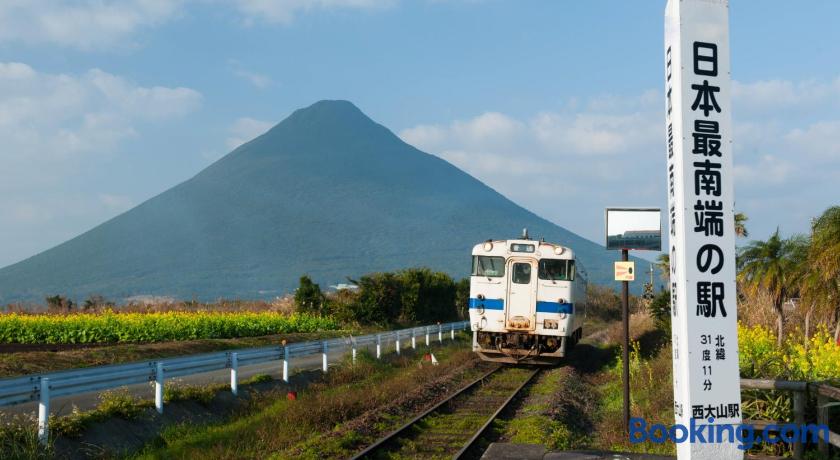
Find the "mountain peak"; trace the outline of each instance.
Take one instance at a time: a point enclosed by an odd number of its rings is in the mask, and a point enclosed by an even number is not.
[[[0,270],[0,303],[42,300],[46,295],[63,294],[78,300],[95,293],[115,300],[144,294],[190,299],[241,298],[266,298],[293,291],[301,274],[308,274],[325,285],[372,272],[394,270],[412,266],[425,266],[461,277],[468,274],[471,247],[477,242],[516,234],[523,227],[547,239],[572,246],[595,283],[612,283],[612,255],[600,247],[523,209],[449,163],[411,147],[348,101],[324,100],[297,111],[263,135],[243,145],[187,181],[57,247]]]
[[[331,125],[337,123],[353,123],[376,124],[355,105],[351,102],[346,100],[321,100],[307,107],[299,109],[292,113],[284,122],[326,123]]]
[[[293,147],[294,151],[307,150],[317,146],[342,146],[347,147],[346,143],[357,144],[386,139],[390,142],[398,141],[397,137],[386,128],[372,120],[350,101],[344,100],[321,100],[307,107],[296,110],[259,139],[257,143],[268,143],[276,147],[282,145]],[[342,148],[347,151],[353,148]]]

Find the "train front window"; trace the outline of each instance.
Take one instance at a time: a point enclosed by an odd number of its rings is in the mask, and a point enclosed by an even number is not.
[[[529,284],[531,279],[531,265],[527,263],[514,263],[513,266],[512,278],[512,282],[518,284]]]
[[[475,276],[496,277],[500,277],[504,276],[505,266],[505,261],[504,257],[492,256],[473,256],[473,266],[472,275]]]
[[[560,281],[571,281],[574,277],[574,261],[567,260],[545,259],[540,260],[538,273],[539,279],[543,280]]]

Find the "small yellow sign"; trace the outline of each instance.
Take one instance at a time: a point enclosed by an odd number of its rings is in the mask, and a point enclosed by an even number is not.
[[[634,262],[630,261],[625,262],[623,261],[616,261],[614,264],[614,272],[616,281],[634,281],[635,277],[634,275],[635,267]]]

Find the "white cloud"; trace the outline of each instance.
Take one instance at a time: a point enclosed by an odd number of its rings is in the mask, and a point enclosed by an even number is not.
[[[267,75],[245,69],[239,61],[234,59],[228,60],[228,65],[233,75],[245,81],[259,89],[264,89],[270,86],[273,82],[271,78]]]
[[[255,72],[248,71],[244,70],[235,70],[234,75],[246,81],[257,88],[262,89],[266,88],[271,85],[272,79],[266,75]]]
[[[840,76],[832,81],[807,80],[798,82],[794,82],[786,80],[764,80],[747,83],[733,81],[732,88],[732,94],[735,112],[740,115],[758,112],[770,115],[783,115],[785,110],[807,110],[811,111],[819,108],[840,107]]]
[[[80,230],[128,208],[132,203],[129,198],[120,194],[99,194],[80,191],[78,173],[88,168],[94,168],[117,155],[127,140],[137,137],[145,125],[174,120],[195,110],[201,105],[202,95],[195,90],[181,87],[141,86],[122,77],[97,69],[92,69],[80,74],[56,74],[41,72],[24,63],[14,62],[0,63],[0,171],[4,172],[0,185],[0,227],[5,227],[4,235],[11,237],[34,233],[55,237],[50,242],[56,243],[67,237],[66,219],[71,218],[85,223]],[[15,257],[0,253],[0,265]]]
[[[517,117],[499,112],[487,112],[471,118],[436,124],[423,124],[400,131],[400,137],[407,142],[445,159],[537,213],[595,240],[599,240],[603,206],[612,205],[642,205],[665,206],[665,167],[662,93],[646,91],[636,96],[605,95],[587,100],[576,100],[561,110],[539,112],[531,116]],[[819,110],[839,106],[840,83],[838,79],[827,83],[770,81],[736,84],[733,138],[737,207],[750,216],[751,229],[758,238],[769,232],[780,222],[776,197],[784,196],[786,201],[798,203],[796,213],[810,216],[818,215],[840,195],[840,124],[836,110]],[[808,219],[802,218],[800,228],[791,224],[788,231],[807,231]]]
[[[194,110],[200,105],[202,97],[197,91],[188,88],[144,87],[98,69],[92,69],[80,75],[40,73],[25,63],[0,63],[0,135],[4,140],[4,147],[0,155],[0,163],[24,165],[39,161],[51,161],[85,153],[110,151],[119,141],[136,134],[133,122],[163,120],[182,116]]]
[[[612,111],[616,106],[612,103],[605,105],[603,100],[591,106],[604,107],[612,110],[598,111],[588,109],[582,112],[541,112],[529,119],[519,120],[498,112],[487,112],[467,120],[456,120],[447,125],[420,125],[400,131],[400,135],[406,142],[427,150],[446,150],[463,151],[468,150],[497,153],[508,152],[513,148],[526,146],[531,155],[615,155],[661,141],[662,133],[661,121],[655,111],[631,111],[623,113]]]
[[[50,44],[81,49],[98,49],[111,47],[123,43],[139,30],[143,28],[156,26],[169,20],[176,15],[180,8],[181,0],[84,0],[69,2],[59,2],[47,0],[4,0],[0,5],[0,42],[7,42],[33,44]]]
[[[395,4],[400,0],[238,0],[230,1],[208,0],[76,0],[64,1],[42,0],[3,0],[0,4],[0,43],[15,43],[33,45],[53,45],[84,50],[97,50],[136,45],[136,36],[145,30],[160,26],[178,17],[186,4],[209,4],[214,8],[232,8],[241,16],[246,25],[261,22],[272,24],[290,24],[299,14],[316,11],[349,10],[375,10],[387,8]],[[271,83],[264,75],[242,71],[240,77],[248,79],[259,88]]]
[[[363,10],[380,9],[392,6],[397,0],[236,0],[237,9],[245,16],[247,22],[252,22],[256,20],[271,23],[290,24],[298,14],[316,10],[352,9]]]
[[[840,156],[840,120],[833,120],[829,121],[821,121],[808,126],[804,128],[797,128],[792,130],[785,136],[785,140],[788,141],[795,151],[808,153],[817,158],[832,160],[836,161]]]
[[[247,117],[243,117],[236,120],[229,129],[231,135],[226,141],[227,147],[232,150],[264,133],[272,127],[273,123],[266,121],[259,120]]]
[[[791,174],[794,170],[794,166],[789,162],[777,156],[766,154],[760,156],[760,159],[756,162],[736,164],[734,169],[736,182],[740,185],[753,186],[773,186],[785,183],[789,179]]]

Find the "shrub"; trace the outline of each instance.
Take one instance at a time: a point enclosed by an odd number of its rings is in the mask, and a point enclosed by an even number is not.
[[[613,289],[603,286],[587,284],[587,314],[592,316],[597,319],[608,322],[619,320],[622,318],[621,305],[621,298]]]
[[[669,337],[671,333],[671,309],[670,302],[671,298],[670,291],[662,291],[651,300],[648,308],[657,329],[663,331]]]
[[[314,283],[309,276],[305,275],[299,279],[299,287],[295,292],[294,299],[297,311],[305,313],[322,313],[324,309],[325,298],[318,284]]]
[[[401,289],[400,306],[401,306],[400,319],[404,322],[430,322],[451,320],[456,317],[455,303],[456,293],[456,287],[454,282],[447,274],[440,272],[433,272],[426,268],[412,268],[397,273]]]
[[[363,276],[359,281],[359,297],[353,308],[353,316],[356,321],[367,324],[383,324],[392,322],[400,317],[402,302],[402,286],[398,277],[393,273],[375,273]]]
[[[459,319],[465,319],[469,317],[468,313],[470,294],[470,278],[464,278],[456,283],[455,305],[457,314]]]
[[[327,299],[328,310],[333,317],[345,323],[376,324],[400,323],[405,324],[450,321],[466,315],[469,291],[469,279],[463,280],[457,283],[447,274],[433,271],[427,268],[412,268],[396,272],[382,272],[367,274],[359,279],[357,291],[340,291],[330,295]]]

